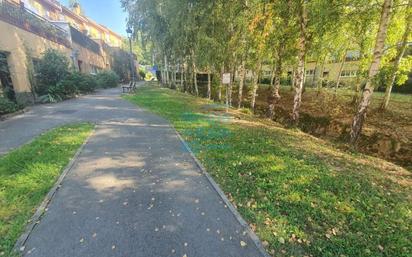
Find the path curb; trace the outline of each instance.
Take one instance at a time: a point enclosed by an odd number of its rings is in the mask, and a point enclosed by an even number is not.
[[[42,216],[47,211],[47,207],[56,194],[60,187],[63,180],[74,165],[85,146],[89,142],[90,138],[94,135],[95,131],[95,127],[86,139],[69,162],[57,180],[54,185],[48,193],[34,214],[31,218],[23,233],[16,242],[13,249],[14,252],[20,253],[24,251],[26,241],[27,241],[32,231],[33,231],[37,224],[39,224]]]
[[[30,109],[29,107],[28,107],[26,107],[22,109],[12,113],[7,114],[0,116],[0,121],[5,121],[10,119],[14,117],[25,113],[31,110]]]
[[[246,231],[254,243],[257,248],[264,257],[271,257],[266,251],[257,235],[251,230],[248,223],[244,220],[240,214],[223,192],[218,185],[210,175],[202,164],[197,158],[189,146],[173,125],[171,126],[184,146],[187,151],[188,151],[198,167],[206,178],[213,188],[218,194],[237,220]]]

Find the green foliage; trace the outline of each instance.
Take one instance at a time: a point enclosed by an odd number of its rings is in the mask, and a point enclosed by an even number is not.
[[[1,97],[0,95],[0,115],[11,113],[15,112],[20,109],[20,106],[14,102],[4,97]]]
[[[166,89],[150,88],[142,88],[134,95],[124,96],[130,101],[159,114],[170,120],[175,127],[190,145],[196,155],[227,194],[245,219],[254,227],[260,238],[268,243],[267,250],[275,256],[393,256],[406,257],[412,254],[411,220],[410,212],[412,205],[410,200],[411,190],[404,182],[402,175],[389,174],[385,169],[385,162],[364,156],[340,151],[332,145],[299,132],[276,127],[269,128],[251,117],[241,122],[226,122],[231,119],[223,111],[218,119],[216,111],[209,113],[205,111],[210,102]]]
[[[130,68],[130,56],[127,52],[116,50],[112,52],[112,61],[111,66],[113,71],[119,76],[120,80],[125,81],[129,80]]]
[[[141,78],[145,78],[146,77],[146,73],[143,69],[139,69],[138,73],[139,71],[139,75]]]
[[[12,249],[16,241],[23,231],[28,221],[51,188],[55,182],[57,178],[73,156],[76,151],[90,134],[93,128],[92,124],[82,123],[83,124],[68,125],[48,132],[40,136],[30,143],[1,157],[0,160],[0,254],[6,256],[11,256]]]
[[[48,102],[58,102],[63,100],[72,98],[81,93],[89,93],[94,92],[97,87],[97,79],[94,75],[79,73],[81,72],[74,72],[68,74],[64,79],[57,83],[57,85],[49,87],[47,93],[39,98],[40,101],[45,103]]]
[[[7,58],[5,54],[1,53],[0,54],[0,73],[8,73],[9,71],[8,67]]]
[[[101,88],[110,88],[117,87],[119,83],[120,80],[118,75],[115,72],[111,71],[101,71],[103,72],[99,72],[96,76],[97,86]]]
[[[69,61],[67,57],[62,53],[57,50],[53,49],[47,49],[38,63],[36,70],[38,74],[38,83],[36,87],[36,92],[40,95],[44,95],[48,93],[50,87],[54,87],[69,74]]]
[[[62,81],[59,83],[61,84],[74,87],[81,93],[89,93],[94,92],[97,87],[97,82],[95,76],[90,74],[85,74],[78,72],[74,72],[70,74]]]
[[[148,65],[152,64],[152,60],[153,48],[151,42],[147,42],[142,38],[141,33],[137,32],[134,39],[132,39],[132,51],[136,56],[139,61],[139,63],[144,65]],[[123,42],[123,49],[127,54],[130,50],[129,45],[129,39],[124,37]]]

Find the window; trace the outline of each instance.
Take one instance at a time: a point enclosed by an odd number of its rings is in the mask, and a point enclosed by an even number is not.
[[[357,75],[357,71],[353,70],[343,70],[341,73],[341,77],[347,77],[345,78],[356,77]]]
[[[37,76],[38,74],[40,59],[36,58],[32,58],[33,70],[34,74],[32,75]]]
[[[360,54],[361,53],[357,50],[352,50],[354,51],[348,51],[346,54],[345,61],[354,61],[359,60]]]
[[[310,70],[306,70],[306,76],[314,76],[315,72],[315,70],[313,69],[308,69]]]
[[[272,73],[272,72],[268,70],[264,70],[263,73],[263,77],[271,77]]]

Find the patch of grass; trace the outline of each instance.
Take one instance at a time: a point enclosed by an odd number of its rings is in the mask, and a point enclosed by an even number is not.
[[[15,242],[23,231],[28,221],[56,181],[62,171],[78,149],[90,134],[94,126],[88,123],[77,124],[69,125],[54,129],[38,137],[34,141],[11,152],[0,158],[0,256],[10,256]]]
[[[278,127],[268,126],[256,119],[238,120],[227,121],[227,113],[221,113],[219,118],[207,112],[205,106],[212,102],[167,89],[143,87],[134,95],[124,96],[130,101],[161,115],[169,120],[188,142],[194,152],[262,240],[267,242],[267,250],[274,256],[412,256],[412,208],[410,172],[397,166],[378,159],[355,153],[342,152],[329,143],[312,137],[297,130],[288,130]]]

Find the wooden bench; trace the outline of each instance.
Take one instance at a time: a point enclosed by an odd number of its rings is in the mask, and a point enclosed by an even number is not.
[[[125,93],[133,91],[136,89],[136,83],[133,81],[132,80],[128,86],[122,86],[122,90],[124,94]]]

